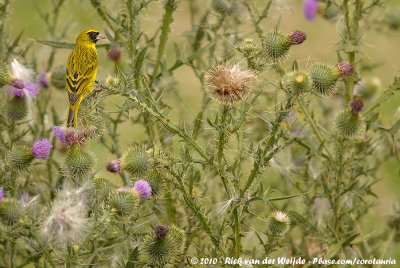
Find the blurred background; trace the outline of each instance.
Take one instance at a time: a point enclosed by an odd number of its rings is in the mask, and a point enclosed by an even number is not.
[[[44,21],[40,18],[40,13],[45,14],[51,5],[51,0],[12,0],[11,5],[11,13],[7,22],[7,27],[12,40],[23,30],[21,44],[32,44],[28,53],[37,59],[36,68],[38,73],[46,71],[46,62],[51,49],[35,40],[47,40],[74,43],[76,36],[83,30],[89,28],[97,29],[103,33],[106,26],[88,1],[69,0],[62,6],[57,28],[61,31],[66,30],[66,36],[61,40],[54,40],[49,36]],[[337,62],[335,47],[339,39],[339,33],[337,29],[341,29],[341,19],[329,21],[318,16],[314,21],[308,21],[303,17],[302,0],[276,0],[272,6],[271,15],[263,24],[264,29],[272,29],[277,26],[283,31],[301,30],[307,33],[307,40],[304,45],[299,46],[291,50],[286,66],[290,66],[295,58],[301,67],[305,67],[316,61],[326,62],[333,64]],[[362,31],[369,30],[363,35],[362,42],[363,64],[376,66],[376,68],[361,71],[361,76],[372,81],[377,85],[378,91],[382,91],[392,83],[394,76],[399,75],[400,65],[400,30],[395,30],[384,26],[382,22],[390,17],[389,13],[400,6],[400,1],[387,1],[386,7],[376,11],[367,25],[362,25]],[[376,222],[377,227],[392,210],[392,204],[398,202],[400,195],[400,171],[399,162],[394,159],[385,163],[379,170],[381,180],[373,187],[378,197],[374,210],[377,216]],[[188,67],[181,67],[175,75],[176,81],[176,89],[182,97],[182,101],[170,100],[171,105],[179,105],[180,109],[184,111],[174,115],[177,120],[185,121],[190,119],[198,113],[201,105],[202,87]],[[182,0],[175,15],[171,34],[175,43],[184,42],[190,28],[191,13],[188,6],[183,3],[191,0]],[[157,1],[149,6],[141,22],[143,26],[149,33],[153,32],[161,19],[163,14],[162,1]],[[400,95],[399,93],[379,108],[381,124],[385,127],[392,125],[400,104]],[[139,127],[126,126],[121,134],[121,142],[125,145],[145,139],[145,131]],[[106,49],[102,48],[99,51],[99,67],[98,80],[104,80],[108,74],[113,72],[113,64],[106,56]],[[50,88],[55,91],[53,95],[54,102],[59,104],[60,113],[67,113],[67,102],[66,93]],[[99,165],[105,164],[111,158],[105,152],[103,147],[94,143],[90,145],[99,150],[97,156]],[[70,52],[66,49],[58,49],[55,60],[55,66],[64,65]],[[120,5],[122,1],[101,1],[110,8]],[[244,22],[242,32],[244,36],[256,38],[254,33],[246,33],[246,27]],[[209,1],[200,1],[204,4],[198,6],[200,11],[209,7]],[[168,49],[173,54],[173,42],[168,42]],[[248,18],[247,12],[239,19],[245,22]],[[400,246],[394,250],[400,258]],[[271,80],[275,79],[272,73],[270,77],[264,77]],[[394,144],[393,151],[400,145]],[[122,57],[126,56],[123,51]]]

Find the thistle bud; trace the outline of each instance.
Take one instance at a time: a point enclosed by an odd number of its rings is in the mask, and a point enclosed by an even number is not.
[[[49,78],[47,73],[45,72],[43,73],[41,73],[38,78],[38,84],[39,84],[41,88],[48,88],[49,86]]]
[[[91,172],[94,166],[94,160],[93,156],[86,152],[78,145],[74,145],[69,148],[66,154],[64,162],[63,168],[67,176],[68,176],[74,179],[82,179],[88,176]]]
[[[121,48],[116,46],[115,46],[111,48],[107,51],[107,55],[108,57],[111,61],[118,62],[120,60],[121,54]]]
[[[357,99],[353,100],[350,104],[350,111],[354,114],[359,114],[362,110],[364,105],[362,100],[360,99]]]
[[[133,177],[138,177],[146,174],[152,166],[153,164],[153,160],[151,156],[143,147],[139,146],[134,146],[129,149],[121,159],[121,165],[122,169],[126,171]]]
[[[301,31],[294,31],[289,35],[291,42],[292,45],[297,45],[301,44],[305,41],[307,37],[305,33]]]
[[[154,196],[160,195],[165,189],[165,181],[163,176],[160,172],[156,170],[153,170],[147,174],[146,177],[146,181],[150,184],[151,190],[151,194]]]
[[[295,31],[288,35],[286,35],[278,31],[270,31],[264,36],[263,43],[263,48],[266,56],[271,62],[276,63],[286,58],[287,55],[291,46],[300,44],[304,42],[306,38],[306,33],[299,31]]]
[[[249,39],[245,39],[242,43],[239,44],[238,49],[245,57],[252,57],[258,54],[259,48],[256,42],[252,39],[248,38]]]
[[[344,77],[351,76],[353,74],[354,70],[354,66],[350,63],[346,62],[341,62],[343,63],[340,63],[336,66],[339,72],[340,76]]]
[[[312,83],[312,88],[315,93],[322,95],[328,95],[332,94],[336,84],[340,76],[340,74],[337,68],[327,65],[318,63],[311,65],[309,72],[311,77]]]
[[[165,226],[159,225],[158,225],[154,228],[154,232],[157,239],[164,239],[169,233],[169,228]]]
[[[0,88],[10,83],[11,79],[11,77],[8,70],[7,65],[4,61],[0,61]]]
[[[63,127],[57,126],[53,126],[52,129],[53,134],[56,138],[56,139],[60,141],[61,143],[66,144],[66,131]]]
[[[285,213],[280,211],[276,211],[270,215],[267,221],[267,231],[270,236],[278,237],[282,237],[286,235],[290,228],[290,220],[289,216]]]
[[[221,103],[228,106],[232,106],[240,103],[248,97],[252,91],[252,86],[257,80],[255,73],[252,71],[244,69],[237,65],[231,66],[219,65],[210,71],[205,75],[206,81],[206,85],[205,90],[209,93],[212,98]]]
[[[32,153],[31,149],[25,146],[16,146],[11,149],[7,155],[7,158],[9,165],[13,171],[18,172],[26,171],[29,168],[34,157]]]
[[[19,221],[22,217],[24,214],[24,209],[22,205],[18,200],[14,199],[6,199],[8,198],[4,199],[0,202],[0,221],[5,224],[8,225],[12,225]]]
[[[114,173],[119,173],[121,170],[121,160],[117,159],[118,160],[113,160],[107,163],[106,167],[107,171]]]
[[[239,7],[238,2],[239,1],[233,0],[213,0],[212,3],[212,8],[218,13],[222,15],[231,15],[237,12]]]
[[[146,262],[149,262],[152,266],[159,267],[163,267],[167,264],[171,264],[175,261],[175,257],[177,256],[182,244],[184,237],[184,232],[175,226],[168,227],[159,225],[152,231],[147,234],[144,240],[143,245],[143,254]]]
[[[63,90],[65,89],[66,81],[66,76],[65,78],[66,72],[66,67],[64,66],[58,66],[51,72],[50,77],[50,81],[53,86],[58,89]]]
[[[362,123],[358,115],[358,113],[353,113],[352,111],[346,110],[339,114],[339,115],[336,120],[336,126],[338,133],[344,136],[350,137],[356,135],[360,129]]]
[[[120,85],[121,81],[119,78],[111,75],[110,75],[106,78],[105,82],[106,86],[108,86],[110,88],[114,89],[118,87]]]
[[[19,121],[23,119],[27,116],[28,112],[28,108],[26,99],[22,97],[15,96],[13,97],[12,97],[11,101],[7,102],[6,108],[8,117],[13,120],[15,121]]]
[[[135,212],[139,205],[139,196],[137,192],[138,191],[125,190],[121,190],[111,196],[111,205],[113,209],[114,212],[119,216],[126,217],[131,215]]]
[[[309,91],[311,87],[311,80],[308,75],[307,73],[294,71],[285,75],[282,80],[282,84],[283,88],[293,94],[298,95],[305,93]]]

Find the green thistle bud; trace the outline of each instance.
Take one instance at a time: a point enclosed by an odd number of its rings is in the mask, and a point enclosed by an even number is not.
[[[265,53],[267,57],[271,62],[276,63],[286,58],[287,55],[292,44],[290,38],[282,33],[281,33],[277,31],[271,31],[266,34],[263,40],[263,48]]]
[[[157,170],[152,170],[147,174],[145,178],[148,183],[150,184],[152,191],[152,195],[154,196],[162,194],[162,193],[165,189],[165,181],[163,175]]]
[[[176,246],[175,241],[171,239],[169,234],[164,237],[160,239],[155,235],[152,230],[144,239],[143,244],[143,253],[145,261],[155,267],[164,267],[165,265],[173,262],[175,258],[176,254]]]
[[[62,65],[57,67],[51,72],[50,81],[53,86],[58,89],[63,90],[65,89],[66,80],[65,79],[66,71],[66,67]]]
[[[231,15],[237,12],[239,7],[238,2],[237,0],[213,0],[212,3],[212,8],[218,13],[222,15]]]
[[[270,215],[267,221],[267,231],[270,237],[282,237],[286,235],[290,228],[290,220],[289,216],[285,213],[280,211],[276,211]]]
[[[340,113],[336,120],[336,125],[338,133],[344,136],[350,137],[356,135],[360,129],[362,123],[357,113],[352,112],[348,110],[344,110],[341,114]]]
[[[4,61],[0,61],[0,87],[6,86],[5,85],[10,83],[11,79],[11,77],[8,71],[7,65]]]
[[[339,70],[335,67],[318,63],[311,65],[309,73],[311,77],[312,83],[312,88],[315,93],[323,95],[328,95],[332,93],[338,80],[340,76]]]
[[[26,170],[29,168],[34,157],[30,148],[23,146],[16,146],[11,149],[7,155],[7,157],[8,163],[12,170],[17,172],[21,172]]]
[[[23,119],[27,116],[28,112],[28,109],[26,99],[22,97],[14,96],[7,104],[6,108],[7,110],[7,114],[9,118],[15,121],[19,121]]]
[[[245,57],[254,57],[256,54],[257,56],[259,51],[260,51],[258,46],[256,42],[252,39],[246,39],[241,43],[239,44],[238,49]]]
[[[92,191],[91,197],[92,197],[101,202],[107,201],[110,197],[112,193],[116,188],[114,184],[109,180],[105,178],[101,177],[97,177],[93,179],[93,193]]]
[[[305,93],[309,91],[311,87],[311,80],[308,75],[307,73],[294,71],[285,75],[282,80],[282,84],[283,88],[293,94],[298,95]]]
[[[111,75],[109,75],[106,79],[105,81],[106,85],[107,86],[113,89],[118,87],[120,85],[121,81],[119,78]]]
[[[0,218],[1,222],[7,225],[12,225],[19,221],[24,214],[24,210],[23,207],[19,201],[14,199],[3,199],[0,203]]]
[[[153,165],[153,160],[150,154],[141,146],[134,146],[129,149],[121,159],[121,165],[122,169],[126,171],[133,177],[139,177],[145,175]]]
[[[140,198],[138,192],[134,190],[119,190],[117,193],[112,195],[111,200],[111,205],[116,214],[116,215],[124,217],[132,215],[137,209],[139,205],[139,202]]]
[[[63,167],[66,175],[74,179],[82,179],[88,176],[93,169],[95,160],[94,160],[93,156],[86,152],[78,145],[74,145],[69,148],[66,154]]]

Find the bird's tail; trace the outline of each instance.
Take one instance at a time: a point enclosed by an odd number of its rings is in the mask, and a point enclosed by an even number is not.
[[[76,125],[76,120],[77,122],[75,111],[76,110],[72,107],[74,106],[69,106],[69,109],[67,121],[67,127],[75,127]]]
[[[82,100],[82,96],[80,96],[74,105],[70,105],[69,108],[68,116],[67,121],[67,127],[76,127],[77,125],[77,120],[79,107]]]

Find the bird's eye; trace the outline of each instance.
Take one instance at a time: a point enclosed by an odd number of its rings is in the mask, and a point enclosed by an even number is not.
[[[88,32],[88,34],[93,42],[96,42],[97,41],[96,38],[99,33],[100,32]]]

